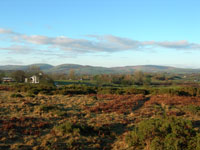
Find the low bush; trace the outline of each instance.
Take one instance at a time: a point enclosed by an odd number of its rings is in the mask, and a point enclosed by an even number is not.
[[[62,87],[58,89],[57,89],[56,93],[59,94],[65,95],[74,94],[74,95],[77,94],[96,94],[97,92],[96,93],[96,88],[94,87],[92,87],[84,85],[67,85]]]
[[[98,89],[98,94],[123,94],[124,92],[124,90],[122,89],[110,87],[102,87]]]
[[[47,95],[51,95],[53,91],[54,92],[56,90],[55,86],[46,84],[14,84],[12,87],[14,91],[21,92],[26,92],[30,94],[36,95],[40,93],[43,94]]]
[[[40,111],[47,112],[54,110],[55,110],[59,109],[55,106],[51,105],[41,105],[40,107]]]
[[[10,97],[15,98],[22,98],[23,96],[19,93],[13,93],[13,95],[12,93]]]
[[[184,109],[192,113],[193,114],[199,114],[200,110],[200,106],[190,105],[188,105],[184,107]]]
[[[138,150],[142,149],[161,150],[165,149],[166,150],[195,150],[200,149],[200,135],[193,127],[191,121],[186,120],[177,118],[174,118],[170,117],[172,118],[152,119],[145,120],[136,125],[136,126],[133,131],[130,132],[126,137],[126,141],[130,147],[134,147],[134,149]]]
[[[86,135],[84,136],[90,135],[96,132],[94,128],[85,124],[74,124],[68,121],[67,121],[62,124],[55,127],[54,129],[62,133],[63,135],[68,134],[77,134]]]
[[[28,90],[28,93],[36,95],[39,93],[39,89],[35,88]]]
[[[153,94],[168,94],[174,96],[200,96],[200,88],[192,87],[170,87],[166,88],[154,88],[150,89],[150,93]]]
[[[29,93],[25,96],[27,97],[31,97],[34,98],[36,96],[33,94]]]
[[[87,85],[77,84],[73,84],[67,85],[57,88],[56,87],[56,86],[45,84],[23,84],[19,83],[21,84],[14,84],[11,86],[9,85],[5,86],[5,85],[0,87],[0,90],[8,90],[18,92],[26,92],[32,95],[42,94],[47,95],[59,94],[63,95],[67,95],[88,94],[116,94],[120,95],[129,94],[141,94],[145,95],[150,94],[156,95],[161,94],[166,94],[174,96],[200,96],[200,87],[183,86],[181,87],[132,87],[118,86],[120,87],[112,86],[101,86],[99,87]]]
[[[128,94],[141,94],[145,95],[149,94],[149,91],[146,89],[141,89],[133,88],[129,88],[127,89],[126,89],[125,93]]]
[[[70,122],[66,122],[62,124],[55,127],[55,129],[59,131],[63,134],[66,134],[76,132],[80,132],[80,129],[78,128],[73,127],[73,124]]]

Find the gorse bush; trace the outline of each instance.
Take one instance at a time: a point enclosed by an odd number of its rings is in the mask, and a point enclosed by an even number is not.
[[[72,94],[96,94],[96,88],[94,87],[92,87],[84,85],[68,85],[64,86],[56,90],[56,93],[59,94],[65,95]]]
[[[150,93],[149,92],[147,89],[143,89],[131,88],[127,88],[125,91],[126,94],[142,94],[146,95]]]
[[[30,93],[29,92],[26,96],[26,97],[30,97],[34,98],[36,96],[34,94]]]
[[[98,94],[123,94],[124,93],[124,89],[120,88],[110,87],[102,87],[98,88]]]
[[[30,94],[37,95],[39,93],[39,89],[35,88],[28,90],[29,95]]]
[[[18,92],[26,92],[31,95],[35,95],[39,94],[50,95],[56,94],[67,95],[88,94],[116,94],[120,95],[131,94],[145,94],[143,95],[151,94],[156,95],[161,94],[165,94],[173,96],[200,96],[200,87],[149,87],[128,87],[122,86],[118,87],[102,86],[92,86],[88,85],[74,84],[66,85],[61,87],[57,87],[52,85],[44,84],[15,84],[11,86],[0,86],[0,90],[8,90]]]
[[[67,134],[78,134],[86,136],[91,135],[97,133],[97,130],[92,127],[85,124],[75,124],[68,121],[65,122],[55,127],[54,129],[64,135]]]
[[[170,117],[172,118],[155,119],[151,119],[145,120],[141,122],[137,125],[136,126],[133,131],[130,132],[126,137],[126,141],[130,147],[132,147],[136,150],[146,149],[155,150],[199,150],[200,148],[200,135],[193,127],[191,121]]]
[[[153,88],[148,91],[152,94],[167,94],[175,96],[200,96],[200,88],[192,87],[177,87],[175,88],[170,87],[166,88]]]
[[[102,88],[102,87],[98,89],[98,94],[117,94],[121,95],[130,94],[142,94],[146,95],[150,93],[149,92],[147,89],[135,88],[133,87],[129,88],[123,87],[119,88],[107,87]]]
[[[183,108],[183,109],[190,112],[190,113],[195,114],[199,114],[200,110],[200,106],[190,105],[188,105]]]
[[[74,132],[78,132],[79,134],[80,130],[81,129],[73,127],[73,124],[70,122],[66,122],[60,125],[56,126],[56,130],[57,130],[63,134],[63,135],[66,134],[73,133]]]
[[[57,106],[49,105],[41,105],[40,107],[40,111],[47,112],[54,110],[57,110],[58,109]]]
[[[23,96],[19,93],[14,93],[10,95],[10,97],[15,98],[22,98]]]

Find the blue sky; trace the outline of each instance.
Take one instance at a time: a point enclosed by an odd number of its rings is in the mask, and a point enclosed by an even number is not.
[[[168,0],[166,1],[156,0],[73,0],[1,0],[0,5],[0,65],[13,64],[22,65],[20,64],[48,63],[54,65],[68,63],[109,67],[116,66],[145,65],[145,64],[164,65],[183,67],[200,68],[200,63],[199,59],[200,53],[200,42],[199,38],[200,32],[200,22],[199,18],[200,14],[200,1],[196,0]]]

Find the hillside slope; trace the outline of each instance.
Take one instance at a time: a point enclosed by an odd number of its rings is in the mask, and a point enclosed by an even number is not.
[[[63,64],[55,66],[54,66],[47,64],[33,64],[29,65],[10,65],[0,66],[0,70],[26,70],[34,66],[36,66],[40,68],[43,71],[47,73],[70,73],[68,72],[72,69],[78,74],[107,74],[126,73],[132,73],[137,70],[145,72],[158,72],[177,73],[200,73],[200,69],[189,69],[172,67],[168,66],[150,65],[146,65],[130,66],[118,67],[114,67],[106,68],[108,67],[90,66],[86,65],[70,64]]]

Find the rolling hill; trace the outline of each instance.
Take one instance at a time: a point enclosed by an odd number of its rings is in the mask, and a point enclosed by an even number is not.
[[[29,65],[8,65],[0,66],[0,70],[10,70],[8,71],[17,70],[25,70],[23,71],[30,69],[30,68],[35,66],[40,68],[43,72],[50,73],[67,73],[72,69],[78,74],[107,74],[126,73],[132,73],[137,70],[145,72],[158,72],[177,73],[200,73],[200,69],[189,69],[172,67],[168,66],[150,65],[146,65],[130,66],[118,67],[114,67],[106,68],[108,67],[90,66],[86,65],[70,64],[63,64],[55,66],[54,66],[47,64],[33,64]]]
[[[30,68],[35,66],[40,68],[41,70],[45,71],[50,69],[54,67],[54,66],[47,64],[33,64],[29,65],[8,65],[0,66],[0,70],[28,70]]]

